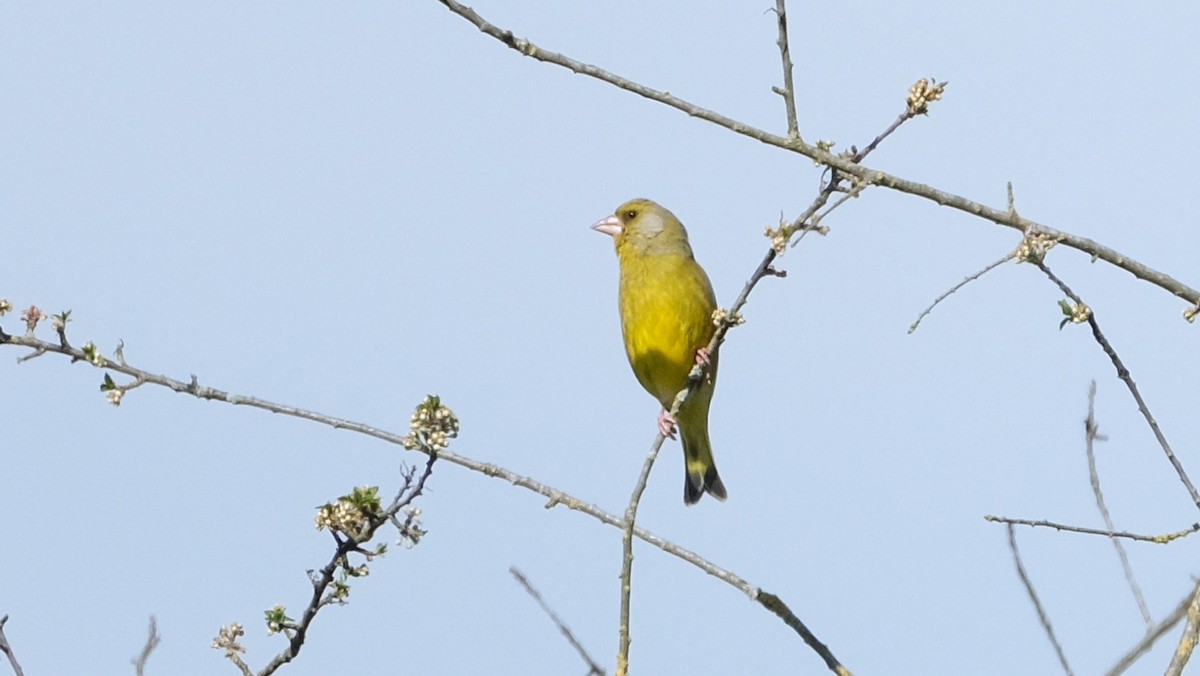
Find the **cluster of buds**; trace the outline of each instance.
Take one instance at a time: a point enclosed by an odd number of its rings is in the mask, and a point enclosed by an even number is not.
[[[739,313],[734,313],[730,314],[725,308],[719,308],[714,310],[711,317],[714,324],[719,327],[727,323],[731,327],[737,326],[745,323],[745,318]]]
[[[414,507],[410,507],[406,509],[406,516],[405,520],[399,529],[400,538],[398,543],[403,545],[406,549],[410,549],[416,546],[420,540],[428,532],[422,527],[421,520],[421,509]]]
[[[264,612],[268,631],[268,635],[284,632],[294,627],[294,620],[286,615],[286,608],[281,605],[276,605]]]
[[[1065,318],[1060,323],[1060,330],[1068,323],[1080,324],[1088,321],[1092,315],[1092,311],[1086,304],[1082,303],[1073,304],[1065,300],[1060,300],[1059,305]]]
[[[1039,263],[1043,261],[1048,251],[1057,244],[1058,240],[1042,233],[1030,232],[1024,237],[1013,255],[1018,262]]]
[[[240,623],[234,623],[230,625],[221,627],[218,634],[213,640],[211,647],[217,649],[224,650],[226,658],[233,658],[239,653],[245,653],[245,649],[237,640],[245,634],[244,629]]]
[[[110,375],[106,373],[104,376],[104,381],[101,385],[100,390],[105,393],[107,399],[112,405],[116,406],[120,405],[124,395],[127,390],[125,388],[119,387]]]
[[[41,322],[46,317],[45,313],[36,306],[31,306],[22,313],[21,318],[25,323],[27,335],[32,336],[36,328],[37,324]]]
[[[339,532],[360,543],[369,538],[374,519],[380,514],[381,506],[377,486],[369,487],[357,487],[348,495],[341,496],[337,501],[320,506],[315,519],[315,525],[318,530],[328,529],[334,532]]]
[[[93,342],[89,341],[82,348],[86,360],[93,365],[101,368],[106,366],[107,362],[99,350],[99,349]]]
[[[435,395],[430,395],[415,409],[410,422],[410,432],[403,440],[404,447],[408,450],[418,450],[435,451],[447,448],[450,440],[457,437],[459,430],[459,420],[449,408],[441,404],[440,398]]]
[[[910,117],[927,114],[929,104],[942,99],[947,82],[938,82],[934,79],[921,78],[908,89],[907,104],[907,112]]]
[[[764,234],[767,238],[771,240],[771,246],[775,253],[779,256],[783,255],[786,251],[791,234],[790,225],[787,221],[781,218],[779,228],[766,227]]]
[[[830,153],[836,145],[836,141],[828,140],[819,140],[815,143],[817,150],[826,153]],[[819,167],[824,166],[820,160],[814,159],[813,161],[814,165]]]

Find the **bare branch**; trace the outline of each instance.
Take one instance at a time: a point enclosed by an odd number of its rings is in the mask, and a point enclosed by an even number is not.
[[[1184,616],[1200,591],[1200,584],[1194,589],[1189,592],[1167,618],[1153,628],[1136,644],[1107,672],[1105,676],[1120,676],[1142,656],[1152,648],[1155,642],[1178,623]]]
[[[1086,452],[1088,464],[1090,482],[1098,509],[1105,523],[1107,531],[1111,534],[1115,529],[1113,522],[1103,497],[1096,464],[1094,446],[1096,441],[1105,439],[1100,433],[1095,418],[1096,381],[1092,380],[1090,385],[1088,396],[1088,413],[1085,423]],[[1115,549],[1122,566],[1126,580],[1149,631],[1154,627],[1154,621],[1140,587],[1137,582],[1127,555],[1119,540],[1110,534],[1109,538]]]
[[[779,36],[777,42],[781,57],[783,84],[783,88],[773,87],[773,91],[781,96],[785,102],[788,137],[797,141],[801,140],[798,125],[793,78],[793,65],[790,55],[785,0],[776,0],[775,12],[777,17],[778,31]]]
[[[599,68],[542,48],[486,21],[473,10],[453,0],[438,0],[445,6],[474,25],[481,31],[526,56],[562,67],[599,80],[766,144],[797,153],[865,182],[912,195],[958,210],[1025,233],[1036,231],[1099,260],[1103,260],[1169,292],[1193,306],[1200,306],[1200,291],[1095,241],[1052,228],[1001,209],[993,208],[957,195],[864,166],[849,158],[833,154],[815,145],[770,133],[696,105],[672,95],[631,81]]]
[[[776,615],[801,636],[805,643],[819,655],[825,662],[828,669],[839,676],[851,676],[850,670],[843,666],[831,652],[791,610],[784,602],[774,595],[760,590],[757,600],[762,606]]]
[[[24,676],[24,672],[19,664],[4,632],[4,627],[10,617],[7,614],[0,618],[0,650],[7,658],[14,672],[15,676]]]
[[[156,618],[152,615],[149,620],[148,635],[147,639],[139,655],[131,661],[135,668],[135,673],[139,676],[143,676],[145,672],[145,666],[151,654],[161,642],[161,638],[157,633],[157,629]]]
[[[533,587],[523,573],[514,566],[509,569],[510,573],[551,619],[570,644],[587,664],[589,668],[588,676],[605,676],[605,671],[590,656],[584,647],[576,638],[570,629],[549,606],[538,591]]]
[[[1161,535],[1146,535],[1133,533],[1125,531],[1113,531],[1065,524],[1043,520],[1031,520],[987,515],[983,518],[989,522],[1036,527],[1047,527],[1061,531],[1117,538],[1123,538],[1131,540],[1163,544],[1200,532],[1200,523],[1193,524],[1190,528],[1175,532]]]
[[[912,334],[916,330],[923,319],[932,312],[935,307],[947,298],[955,293],[969,283],[979,278],[1004,263],[1014,258],[1014,253],[1009,253],[1003,257],[989,264],[977,272],[968,276],[935,299],[917,318],[909,328],[907,333]]]
[[[1182,673],[1192,654],[1200,637],[1200,585],[1192,596],[1186,612],[1187,621],[1185,628],[1164,676],[1178,676]]]
[[[1007,524],[1008,540],[1018,575],[1028,595],[1034,606],[1040,621],[1056,653],[1064,672],[1069,676],[1073,674],[1060,643],[1057,639],[1050,621],[1030,580],[1022,562],[1016,540],[1015,531],[1013,524]]]
[[[633,551],[633,531],[636,521],[636,514],[653,465],[665,440],[665,436],[660,432],[654,441],[645,461],[625,512],[622,543],[622,564],[620,578],[619,648],[616,663],[616,676],[625,676],[628,672],[628,655],[631,642],[630,625],[630,615]],[[670,417],[674,418],[685,398],[694,388],[690,387],[675,398]]]

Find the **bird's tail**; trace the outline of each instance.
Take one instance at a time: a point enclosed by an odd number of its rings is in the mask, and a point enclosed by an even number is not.
[[[715,465],[706,429],[693,430],[693,434],[689,434],[689,430],[681,425],[680,430],[685,459],[684,503],[688,505],[696,504],[705,492],[722,501],[727,497],[726,490]]]

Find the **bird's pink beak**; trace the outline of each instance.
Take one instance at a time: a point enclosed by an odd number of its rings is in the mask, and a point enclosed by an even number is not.
[[[622,227],[617,217],[612,215],[592,225],[591,228],[597,231],[612,236],[615,240],[622,232]]]

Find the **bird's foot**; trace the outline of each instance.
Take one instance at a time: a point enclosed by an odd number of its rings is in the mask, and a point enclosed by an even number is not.
[[[705,346],[697,349],[695,359],[696,364],[705,366],[709,365],[711,355],[709,349]]]
[[[676,421],[665,408],[660,413],[657,420],[660,433],[667,438],[676,439]]]

